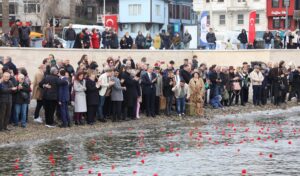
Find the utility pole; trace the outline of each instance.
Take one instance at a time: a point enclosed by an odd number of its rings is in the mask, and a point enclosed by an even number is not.
[[[103,0],[103,17],[102,20],[103,20],[103,25],[105,27],[106,24],[105,24],[106,23],[105,16],[106,15],[106,0]],[[104,19],[104,20],[103,19]]]
[[[283,0],[285,1],[286,13],[285,26],[286,32],[288,29],[288,13],[289,13],[288,9],[290,1],[288,0]]]

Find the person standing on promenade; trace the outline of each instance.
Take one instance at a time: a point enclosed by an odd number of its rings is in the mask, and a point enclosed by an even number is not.
[[[20,42],[19,33],[19,25],[20,21],[18,20],[17,19],[11,27],[10,34],[12,38],[12,46],[15,47],[19,47],[19,40]]]
[[[104,69],[105,73],[104,73],[100,76],[98,81],[101,86],[101,88],[99,92],[100,97],[99,99],[98,114],[98,120],[102,122],[106,122],[106,120],[104,116],[104,107],[106,96],[107,95],[109,95],[111,91],[110,87],[114,85],[114,82],[110,80],[111,77],[113,73],[112,74],[112,69],[108,68],[106,68]]]
[[[76,37],[76,33],[74,29],[73,28],[73,24],[70,23],[69,26],[70,27],[66,30],[65,35],[65,39],[67,43],[65,44],[67,44],[66,48],[73,48],[75,43]]]
[[[96,73],[94,72],[90,72],[92,73],[89,73],[88,77],[86,80],[86,88],[87,113],[87,124],[92,125],[96,122],[96,120],[95,118],[97,113],[97,109],[99,105],[99,94],[100,86],[99,81],[97,84],[96,77]]]
[[[239,34],[237,39],[240,41],[240,49],[247,49],[247,47],[248,39],[247,34],[245,29],[242,29],[241,33]]]
[[[155,101],[156,89],[155,85],[157,81],[157,77],[155,73],[153,73],[153,69],[152,67],[148,67],[147,69],[147,73],[143,74],[141,78],[142,92],[145,98],[143,101],[145,100],[145,105],[146,113],[147,117],[151,117],[149,116],[155,117]]]
[[[45,47],[48,48],[53,48],[54,36],[53,32],[53,28],[51,27],[50,23],[47,23],[43,30],[44,38],[44,39],[46,43]]]
[[[68,84],[68,82],[63,80],[59,79],[58,75],[58,71],[56,67],[52,67],[50,70],[50,75],[46,75],[43,80],[39,83],[39,87],[42,88],[43,88],[43,95],[45,114],[46,126],[50,128],[53,127],[55,127],[54,116],[55,110],[57,106],[58,102],[58,90],[59,86],[63,86]]]
[[[16,90],[15,95],[14,100],[15,98],[14,107],[14,126],[18,126],[19,121],[21,118],[21,126],[22,128],[26,128],[26,126],[27,108],[30,101],[30,86],[25,81],[25,77],[23,74],[19,74],[18,77],[18,81],[17,92]]]
[[[185,109],[186,99],[188,99],[191,97],[187,97],[189,94],[189,85],[185,83],[185,81],[184,80],[180,80],[180,83],[175,85],[172,89],[172,90],[174,93],[176,100],[176,106],[177,112],[179,116],[185,116]]]
[[[250,77],[252,85],[253,91],[253,102],[254,106],[258,106],[261,105],[261,91],[263,90],[261,90],[263,79],[264,81],[264,76],[262,74],[260,70],[260,68],[257,64],[256,66],[255,64],[254,69],[250,74]]]
[[[83,115],[87,112],[86,93],[85,94],[86,88],[86,82],[84,78],[84,72],[78,72],[75,78],[74,84],[73,86],[75,94],[75,98],[74,105],[75,110],[74,117],[75,125],[83,125],[83,120],[82,122]]]
[[[265,49],[271,49],[271,42],[273,38],[274,38],[272,33],[268,30],[264,33],[263,38],[265,42]]]
[[[206,38],[208,45],[208,49],[211,50],[215,50],[216,48],[216,39],[217,41],[215,34],[216,33],[214,33],[212,28],[209,28],[209,32],[207,33]]]
[[[189,49],[190,45],[190,41],[192,40],[192,36],[191,35],[188,31],[187,29],[183,35],[183,40],[182,40],[184,47],[184,49]]]
[[[123,91],[126,91],[126,87],[122,87],[121,84],[121,83],[118,77],[119,77],[119,71],[116,69],[115,69],[113,74],[115,74],[111,77],[111,81],[115,82],[114,83],[113,87],[112,85],[111,97],[113,113],[113,117],[112,122],[116,122],[121,120],[122,114],[122,103],[124,99],[123,95]],[[130,98],[132,98],[131,96]]]
[[[0,119],[0,131],[10,131],[7,127],[9,120],[11,116],[12,108],[12,93],[16,91],[18,87],[14,87],[13,83],[9,80],[11,76],[9,72],[4,72],[2,78],[0,78]]]
[[[23,26],[19,28],[19,32],[20,42],[21,47],[29,47],[30,45],[30,35],[31,31],[29,27],[28,28],[26,22],[23,22],[22,25]]]
[[[137,49],[144,49],[145,47],[146,40],[144,36],[141,31],[139,31],[137,36],[136,37],[135,42]]]
[[[164,77],[163,82],[163,94],[166,99],[166,103],[165,114],[166,116],[170,116],[171,114],[171,110],[173,101],[174,93],[172,90],[172,89],[176,83],[176,82],[173,71],[169,69],[167,77]]]
[[[62,69],[59,71],[60,79],[67,82],[67,84],[65,85],[59,86],[59,91],[58,96],[59,94],[58,101],[59,109],[56,109],[60,111],[60,117],[61,115],[62,124],[59,126],[62,128],[71,127],[71,123],[69,115],[68,105],[70,101],[69,84],[70,86],[69,79],[66,75],[67,72],[63,69]]]
[[[91,36],[91,40],[92,48],[95,49],[99,49],[100,47],[100,40],[102,39],[99,38],[99,34],[94,27],[92,30]]]
[[[193,105],[195,109],[195,114],[198,116],[203,116],[204,114],[204,100],[205,86],[203,80],[198,72],[194,72],[192,76],[193,78],[190,80],[189,85],[189,93],[188,97],[190,98],[190,101]]]

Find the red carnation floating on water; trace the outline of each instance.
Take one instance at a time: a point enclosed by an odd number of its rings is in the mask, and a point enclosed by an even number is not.
[[[156,173],[154,174],[152,175],[154,176],[158,176],[158,174]]]
[[[274,156],[271,154],[269,154],[269,157],[272,158]]]
[[[179,154],[177,152],[176,157],[179,157]]]
[[[74,158],[70,155],[68,157],[69,162],[70,161]]]
[[[141,163],[144,164],[145,162],[144,158],[142,161],[141,159]]]
[[[247,174],[247,170],[245,169],[242,170],[242,175],[246,175]]]
[[[133,171],[134,176],[136,173],[137,175],[137,171]]]
[[[102,173],[99,172],[97,175],[98,176],[102,176]]]
[[[115,170],[115,164],[112,164],[111,169],[114,170]]]
[[[278,143],[278,142],[277,138],[274,142],[277,143]]]
[[[287,143],[291,145],[293,143],[290,141]]]
[[[88,174],[92,174],[92,170],[91,168],[88,172]]]
[[[163,147],[161,147],[160,150],[160,152],[163,152],[161,153],[165,152],[165,148]]]
[[[79,168],[80,170],[84,170],[82,169],[84,168],[82,164]]]

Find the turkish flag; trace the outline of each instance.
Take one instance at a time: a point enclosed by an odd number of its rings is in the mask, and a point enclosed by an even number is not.
[[[253,44],[254,41],[256,36],[256,31],[255,27],[256,21],[256,11],[251,11],[249,15],[249,31],[248,35],[249,39],[248,38],[249,44]]]
[[[117,15],[105,15],[104,17],[103,15],[103,20],[105,23],[105,27],[109,27],[113,29],[117,32],[118,32],[118,19]]]

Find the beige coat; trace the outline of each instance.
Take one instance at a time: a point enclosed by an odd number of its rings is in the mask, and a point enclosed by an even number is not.
[[[264,79],[264,77],[260,71],[257,73],[255,70],[250,73],[250,77],[252,85],[262,85],[262,83]]]
[[[181,87],[179,83],[179,85],[177,84],[176,86],[172,88],[172,92],[173,91],[176,98],[179,98],[180,94],[182,89],[184,89],[184,94],[187,96],[189,96],[190,95],[189,90],[189,85],[187,84],[184,85],[184,87]],[[191,97],[186,97],[189,99]]]
[[[44,75],[43,71],[40,70],[35,74],[33,84],[32,95],[32,99],[38,100],[42,100],[43,95],[42,88],[39,87],[39,83],[43,80],[44,76]]]

